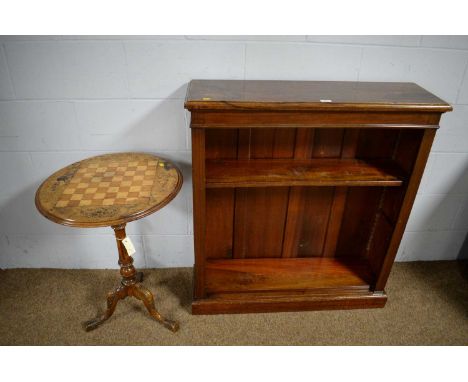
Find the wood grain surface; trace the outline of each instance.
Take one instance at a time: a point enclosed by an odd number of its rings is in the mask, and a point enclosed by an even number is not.
[[[222,80],[192,80],[187,91],[185,106],[188,110],[203,109],[237,109],[256,110],[260,109],[285,110],[371,110],[377,111],[392,110],[411,110],[445,112],[451,110],[451,106],[444,101],[414,83],[323,81],[314,81]]]
[[[210,188],[229,187],[258,187],[281,186],[401,186],[404,174],[392,161],[369,162],[355,159],[323,159],[301,160],[263,159],[265,160],[208,160],[206,167],[206,186]]]
[[[153,213],[167,204],[176,196],[182,185],[182,174],[171,162],[153,155],[140,153],[119,153],[97,156],[74,163],[56,172],[43,182],[37,191],[35,201],[39,212],[49,219],[57,223],[69,226],[84,227],[96,227],[117,225],[138,219]]]

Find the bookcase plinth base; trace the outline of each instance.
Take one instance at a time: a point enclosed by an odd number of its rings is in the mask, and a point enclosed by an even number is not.
[[[345,292],[341,293],[338,291],[332,294],[312,295],[301,293],[294,294],[288,293],[283,295],[273,294],[275,295],[264,294],[260,296],[247,293],[242,295],[224,296],[194,300],[192,304],[192,314],[196,315],[215,314],[258,313],[277,312],[300,311],[328,310],[382,308],[386,305],[387,297],[386,293],[371,293],[373,292],[351,294]]]

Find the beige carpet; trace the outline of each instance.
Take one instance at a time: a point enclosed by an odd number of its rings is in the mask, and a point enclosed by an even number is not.
[[[468,287],[467,264],[454,262],[396,263],[386,290],[390,299],[384,309],[232,315],[194,316],[190,315],[191,289],[191,269],[183,268],[176,269],[146,270],[144,283],[157,295],[157,306],[164,315],[179,320],[181,328],[175,335],[151,319],[138,301],[128,298],[119,304],[113,317],[97,330],[87,333],[81,329],[81,322],[95,316],[98,310],[104,309],[105,293],[117,283],[118,270],[82,270],[20,269],[0,271],[0,345],[468,345]]]

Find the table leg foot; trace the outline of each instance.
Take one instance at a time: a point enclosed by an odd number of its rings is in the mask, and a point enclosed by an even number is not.
[[[154,298],[151,292],[146,288],[139,284],[135,284],[137,285],[132,286],[132,292],[133,296],[143,302],[149,313],[153,318],[159,322],[165,327],[173,332],[177,332],[179,328],[179,324],[177,322],[169,320],[165,318],[156,310],[154,302]]]
[[[107,308],[104,314],[84,323],[84,327],[86,331],[94,330],[112,316],[119,300],[126,298],[128,296],[132,296],[143,302],[148,311],[152,317],[174,333],[179,329],[179,323],[168,320],[162,316],[155,308],[154,298],[151,292],[140,284],[143,279],[143,272],[137,272],[133,264],[133,259],[128,253],[123,241],[126,237],[125,228],[125,224],[112,226],[116,237],[119,256],[120,273],[122,277],[121,285],[112,292],[107,295]]]
[[[107,307],[106,311],[102,315],[90,320],[86,321],[83,326],[86,331],[90,331],[95,329],[112,316],[119,300],[124,299],[127,295],[127,288],[122,285],[117,287],[114,291],[110,292],[107,297]]]

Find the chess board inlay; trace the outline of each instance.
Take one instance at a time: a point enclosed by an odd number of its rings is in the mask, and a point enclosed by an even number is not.
[[[80,168],[65,189],[57,202],[56,207],[89,206],[102,206],[131,204],[150,200],[149,199],[156,175],[156,171],[158,164],[158,160],[141,160],[127,163],[123,161],[119,162],[115,161],[107,163],[91,163]]]
[[[148,211],[154,211],[162,207],[168,198],[181,187],[182,178],[179,170],[169,162],[153,155],[137,153],[120,153],[103,155],[87,159],[73,164],[57,172],[47,179],[37,192],[36,202],[43,214],[64,224],[71,225],[83,224],[97,226],[105,225],[110,221],[126,219],[130,217],[140,217]]]

